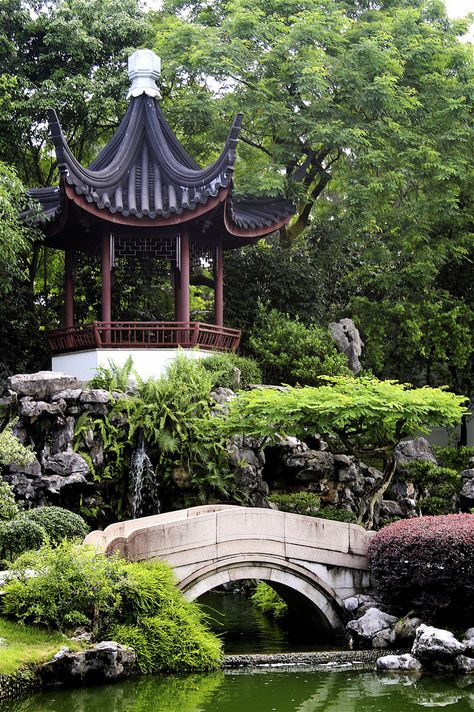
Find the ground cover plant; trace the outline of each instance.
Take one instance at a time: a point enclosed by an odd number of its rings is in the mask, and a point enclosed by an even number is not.
[[[472,585],[474,574],[474,514],[449,514],[442,516],[429,516],[394,522],[378,532],[370,542],[368,557],[371,571],[384,602],[397,606],[404,610],[413,609],[427,620],[445,624],[462,621],[465,629],[474,623],[474,593]]]
[[[23,624],[39,626],[46,630],[58,630],[65,633],[80,625],[90,628],[96,640],[111,639],[136,648],[138,669],[144,673],[164,669],[178,672],[218,669],[222,658],[221,641],[206,629],[204,614],[196,604],[187,601],[177,588],[170,568],[164,563],[130,563],[116,557],[107,557],[91,547],[63,541],[57,546],[45,545],[39,551],[25,553],[14,562],[12,567],[13,577],[5,584],[0,602],[0,616]],[[35,576],[28,575],[31,568],[35,569]]]

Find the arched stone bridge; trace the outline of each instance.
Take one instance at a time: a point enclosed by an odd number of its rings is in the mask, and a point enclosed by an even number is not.
[[[114,524],[101,531],[93,531],[84,542],[93,544],[105,553],[118,553],[130,561],[163,560],[173,566],[179,587],[190,600],[223,583],[244,579],[267,580],[274,588],[307,603],[323,627],[334,632],[342,631],[342,602],[344,598],[367,590],[370,585],[367,560],[367,547],[372,533],[357,525],[266,509],[221,505],[208,505]]]

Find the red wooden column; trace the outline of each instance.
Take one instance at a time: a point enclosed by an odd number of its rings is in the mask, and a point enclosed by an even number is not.
[[[111,240],[111,236],[108,230],[104,230],[102,235],[101,256],[102,291],[102,322],[111,322]],[[104,341],[108,342],[110,339],[110,329],[106,329],[103,333]]]
[[[67,246],[65,250],[65,300],[64,323],[65,327],[69,328],[74,326],[74,280],[73,276],[74,258],[74,251],[71,246]]]
[[[214,304],[214,313],[215,325],[220,326],[224,326],[224,310],[223,287],[223,251],[222,242],[219,242],[215,251],[215,281]]]
[[[189,228],[185,224],[182,228],[181,236],[180,263],[179,285],[177,297],[177,306],[178,320],[184,322],[189,322],[190,315],[189,310],[189,290],[190,268],[190,251]]]

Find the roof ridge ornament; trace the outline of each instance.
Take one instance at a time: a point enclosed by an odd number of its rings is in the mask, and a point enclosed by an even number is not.
[[[137,97],[144,93],[149,96],[154,97],[159,96],[159,90],[154,80],[159,78],[161,70],[161,60],[152,50],[146,49],[139,49],[132,54],[128,60],[128,73],[132,83],[126,98]]]

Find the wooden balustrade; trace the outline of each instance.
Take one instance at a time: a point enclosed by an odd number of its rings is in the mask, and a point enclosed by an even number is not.
[[[146,348],[187,348],[198,347],[203,350],[234,352],[239,345],[241,332],[239,330],[198,322],[98,322],[62,328],[48,333],[48,344],[53,355],[99,348],[141,349]]]

